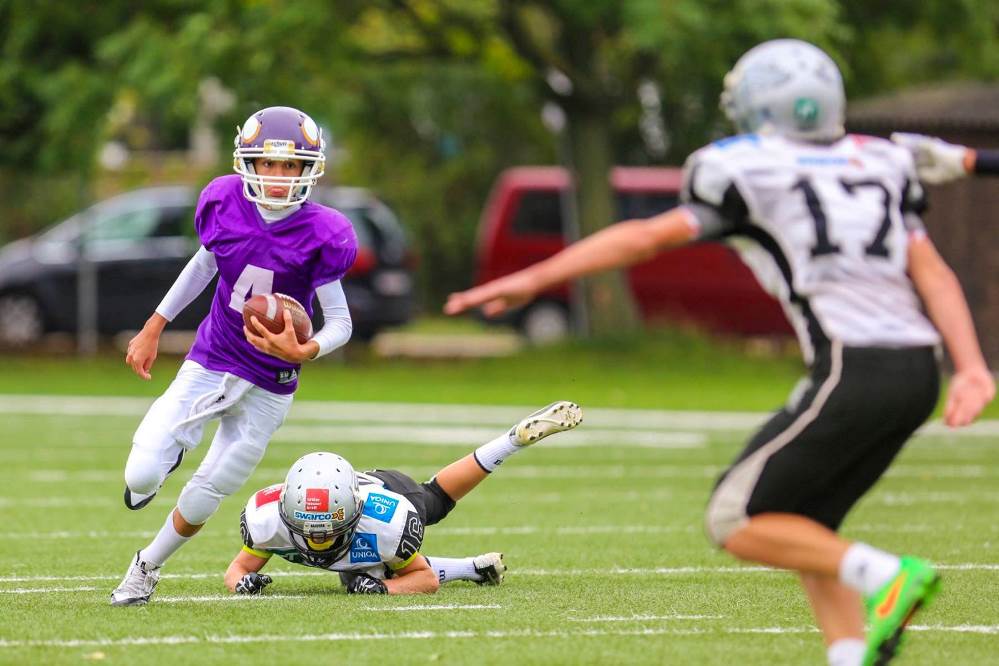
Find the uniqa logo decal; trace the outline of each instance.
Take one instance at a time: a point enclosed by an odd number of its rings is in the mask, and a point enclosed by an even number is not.
[[[380,562],[381,558],[378,553],[377,542],[377,538],[375,534],[371,533],[355,533],[352,543],[350,553],[350,563],[365,562]]]

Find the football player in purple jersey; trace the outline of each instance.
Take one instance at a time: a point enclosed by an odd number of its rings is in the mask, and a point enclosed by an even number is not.
[[[151,501],[168,475],[180,465],[186,451],[199,445],[207,421],[220,420],[209,450],[153,541],[135,553],[125,578],[111,594],[111,605],[142,605],[149,600],[159,579],[159,568],[213,516],[223,498],[240,489],[264,455],[269,439],[285,418],[291,404],[302,362],[315,359],[346,343],[353,328],[340,280],[353,264],[358,244],[350,221],[339,212],[308,200],[313,187],[324,172],[324,141],[319,126],[305,113],[289,107],[269,107],[252,114],[235,135],[234,174],[216,178],[201,191],[195,214],[195,225],[201,246],[142,329],[129,343],[125,362],[142,378],[149,380],[162,329],[218,275],[213,303],[178,374],[164,394],[153,403],[136,431],[125,469],[124,503],[131,510],[141,509]],[[253,294],[284,293],[300,301],[311,316],[313,299],[317,296],[325,318],[324,326],[302,345],[297,341],[287,310],[284,331],[274,335],[254,321],[255,332],[243,326],[242,306]]]

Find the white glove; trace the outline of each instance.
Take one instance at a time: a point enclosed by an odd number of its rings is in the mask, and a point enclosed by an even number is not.
[[[930,184],[941,184],[955,180],[965,176],[967,172],[964,165],[964,160],[967,150],[965,146],[948,143],[938,138],[912,133],[892,133],[891,140],[907,149],[912,153],[915,160],[917,173],[921,181]]]

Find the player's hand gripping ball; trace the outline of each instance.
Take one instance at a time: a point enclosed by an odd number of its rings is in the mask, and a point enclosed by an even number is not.
[[[298,344],[304,344],[312,337],[313,329],[311,321],[302,304],[292,297],[284,294],[256,294],[244,303],[242,314],[245,326],[251,331],[256,332],[251,322],[251,317],[255,316],[262,326],[272,333],[279,334],[284,330],[284,309],[288,309],[292,315],[292,320]]]

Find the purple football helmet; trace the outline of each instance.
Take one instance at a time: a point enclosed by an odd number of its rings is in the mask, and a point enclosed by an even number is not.
[[[242,178],[244,196],[250,201],[274,208],[284,208],[304,202],[325,169],[325,144],[321,130],[311,117],[299,110],[289,107],[276,106],[263,109],[250,116],[241,128],[237,126],[237,132],[234,142],[234,169]],[[298,177],[260,176],[255,173],[253,162],[255,158],[266,158],[278,161],[293,159],[304,160],[303,173]],[[265,186],[288,185],[287,195],[275,198],[267,196]]]

